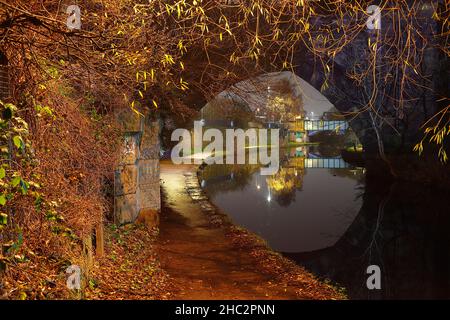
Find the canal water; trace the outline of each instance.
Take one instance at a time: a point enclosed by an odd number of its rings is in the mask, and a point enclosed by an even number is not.
[[[365,168],[352,166],[344,161],[332,146],[322,144],[282,149],[280,170],[274,176],[262,176],[257,165],[210,165],[203,170],[200,178],[203,187],[213,203],[229,214],[235,224],[245,227],[265,239],[271,248],[296,262],[318,276],[346,289],[348,296],[354,299],[448,298],[450,294],[450,222],[449,197],[418,185],[397,183],[392,185],[368,183],[365,178]],[[368,265],[378,265],[381,270],[381,290],[369,290],[366,285]]]

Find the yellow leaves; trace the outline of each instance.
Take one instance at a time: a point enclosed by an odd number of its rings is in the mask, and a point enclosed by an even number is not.
[[[257,60],[259,59],[259,55],[258,51],[254,51],[253,54],[254,59]]]
[[[322,92],[326,91],[329,87],[328,81],[326,80],[325,80],[321,87],[320,92]]]
[[[180,87],[182,91],[184,91],[188,89],[189,89],[188,84],[189,83],[185,82],[181,77],[180,79]]]
[[[231,36],[232,36],[232,32],[230,28],[230,26],[228,20],[225,15],[221,15],[221,17],[219,19],[219,23],[225,22],[225,24],[224,28],[227,33]],[[220,36],[221,42],[222,40],[222,34],[221,32]]]
[[[181,60],[179,63],[182,70],[185,70],[185,67],[183,62]]]
[[[438,152],[438,156],[441,161],[445,163],[448,161],[448,157],[446,151],[445,151],[443,146],[441,146]]]
[[[238,61],[238,57],[237,57],[235,52],[234,51],[231,55],[229,60],[234,64],[236,64]]]
[[[280,35],[282,35],[282,34],[281,30],[277,28],[275,31],[274,35],[273,36],[272,40],[278,40]]]
[[[408,60],[404,60],[404,63],[412,69],[413,69],[414,73],[418,75],[419,75],[419,74],[416,68],[412,65],[411,64]]]
[[[261,5],[258,1],[254,1],[252,7],[252,11],[251,13],[253,17],[254,15],[253,11],[258,11],[262,14],[264,13],[263,9]]]
[[[180,18],[181,16],[181,8],[179,3],[176,4],[177,13],[177,17]]]
[[[187,52],[187,48],[184,45],[182,40],[180,39],[177,45],[178,48],[182,54],[186,52]]]
[[[262,42],[258,36],[256,34],[255,39],[255,45],[261,45],[262,47]]]
[[[439,21],[440,19],[440,18],[437,12],[435,11],[434,10],[432,17],[432,19],[436,20],[434,21]]]
[[[204,9],[200,6],[198,6],[197,8],[196,6],[196,11],[202,13],[200,14],[205,15]]]
[[[205,30],[207,34],[209,31],[208,25],[205,23],[200,23],[196,25],[200,28],[200,30],[203,32],[201,33],[205,33]]]
[[[377,42],[374,42],[371,47],[371,48],[375,53],[377,49]]]
[[[173,57],[171,55],[167,54],[165,54],[165,60],[171,64],[174,64],[175,63]]]
[[[138,115],[140,116],[144,116],[143,114],[136,109],[136,102],[137,101],[133,100],[130,106],[132,111]]]
[[[373,42],[372,44],[371,39],[369,36],[368,41],[368,47],[374,51],[375,52],[377,48],[377,42]]]
[[[152,82],[153,81],[155,80],[155,70],[152,68],[150,72]]]
[[[437,126],[435,128],[434,126],[433,134],[430,139],[429,141],[432,142],[434,142],[439,145],[442,145],[443,143],[444,138],[447,134],[447,129],[445,126],[439,130]]]
[[[423,150],[423,141],[421,141],[415,145],[413,149],[414,152],[418,152],[420,156],[422,154]]]
[[[437,122],[435,125],[429,126],[424,129],[424,137],[419,143],[414,146],[413,151],[418,152],[420,156],[424,149],[423,143],[428,137],[428,143],[438,146],[438,152],[437,156],[441,162],[446,163],[448,162],[448,155],[445,149],[447,145],[446,137],[450,135],[450,126],[448,118],[446,120],[445,116],[450,109],[450,105],[446,108],[445,108],[440,112],[435,115],[441,114],[441,118]]]
[[[136,77],[136,82],[140,82],[140,80],[142,77],[144,81],[141,82],[146,83],[147,78],[148,76],[148,72],[146,71],[137,71],[135,75]],[[152,79],[153,81],[154,73],[152,74],[151,72]]]
[[[158,108],[158,105],[155,100],[152,99],[152,102],[155,108]]]
[[[172,56],[173,55],[168,54],[164,54],[164,56],[162,60],[161,61],[165,67],[167,64],[171,65],[175,64],[175,62]]]
[[[171,14],[174,9],[173,7],[168,4],[165,5],[167,13],[170,15],[171,15]]]

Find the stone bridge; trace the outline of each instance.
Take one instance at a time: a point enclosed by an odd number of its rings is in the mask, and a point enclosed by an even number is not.
[[[278,78],[287,80],[295,94],[301,94],[299,83],[305,83],[321,93],[338,111],[344,115],[349,125],[356,134],[367,153],[377,153],[377,140],[368,112],[363,110],[364,104],[360,96],[360,89],[356,88],[354,82],[348,75],[358,60],[369,52],[368,39],[374,36],[373,31],[369,30],[358,34],[346,48],[333,57],[322,57],[328,60],[330,73],[325,72],[322,63],[305,48],[299,48],[294,58],[294,67],[292,71],[276,72]],[[159,145],[157,138],[159,129],[156,122],[147,123],[148,120],[128,120],[124,117],[125,129],[125,154],[116,172],[116,216],[120,222],[133,221],[139,212],[148,208],[154,208],[159,209],[159,169],[158,165]],[[409,99],[415,99],[424,102],[420,108],[406,107],[405,121],[399,121],[395,119],[383,128],[382,137],[386,147],[391,144],[396,147],[399,140],[408,147],[417,141],[418,130],[424,119],[424,115],[420,109],[426,109],[430,115],[436,110],[435,96],[431,94],[425,96],[423,92],[408,92]],[[430,44],[426,52],[426,56],[422,63],[422,73],[431,79],[432,84],[437,87],[441,81],[448,84],[448,79],[440,79],[442,72],[440,64],[442,60],[432,45],[434,40],[429,32],[430,39],[424,39]],[[182,98],[183,102],[199,111],[208,101],[201,87],[192,89]],[[429,6],[424,8],[420,20],[431,30],[437,30],[436,22],[432,18],[432,13]],[[276,73],[267,73],[253,78],[253,82],[260,82]],[[256,113],[262,104],[255,103],[250,105],[252,111]],[[241,84],[237,83],[225,91],[233,92],[234,88],[238,88]],[[322,22],[319,17],[317,24],[334,23],[333,21]],[[383,25],[388,26],[388,21],[383,21]],[[395,115],[395,110],[386,111]],[[390,32],[386,29],[380,32]]]
[[[114,208],[114,218],[115,222],[120,224],[133,222],[140,216],[155,216],[161,207],[160,188],[159,179],[160,175],[159,160],[160,145],[159,140],[159,122],[151,119],[149,115],[140,116],[130,110],[122,110],[117,116],[118,122],[122,124],[123,138],[120,161],[115,171],[114,186],[114,193],[115,197]]]
[[[325,55],[321,58],[327,61],[330,72],[325,72],[322,62],[306,48],[298,48],[297,53],[294,58],[294,67],[292,71],[279,73],[279,77],[289,81],[291,87],[294,92],[298,91],[299,83],[306,83],[320,92],[341,113],[345,116],[352,130],[356,133],[366,152],[371,153],[376,153],[378,148],[375,134],[369,114],[364,108],[366,104],[361,97],[361,88],[357,88],[354,81],[348,76],[358,62],[364,64],[364,59],[371,50],[368,46],[368,38],[374,38],[376,31],[366,30],[365,32],[361,32],[339,53],[332,57]],[[396,147],[401,143],[408,147],[417,142],[418,137],[421,133],[419,129],[428,114],[432,114],[436,109],[436,100],[434,94],[426,94],[417,87],[404,93],[409,98],[404,108],[405,116],[401,118],[397,117],[397,112],[393,107],[383,106],[383,117],[386,121],[381,133],[386,147]],[[442,76],[442,58],[433,47],[434,39],[431,30],[437,30],[438,26],[432,18],[432,5],[423,5],[420,10],[417,17],[427,29],[422,33],[430,38],[422,40],[430,45],[426,49],[424,58],[421,65],[421,72],[430,82],[434,86],[438,86],[442,82],[448,83],[448,79],[437,79]],[[218,95],[234,94],[239,99],[248,100],[248,96],[239,92],[250,92],[242,84],[249,82],[261,84],[276,73],[266,73],[237,83]],[[208,101],[199,92],[194,99],[190,99],[191,104],[195,103],[199,111]],[[380,32],[388,34],[393,34],[387,17],[383,16],[383,28]],[[249,105],[254,113],[263,108],[263,103],[255,103]],[[337,21],[324,21],[317,17],[316,25],[331,23],[337,23]],[[422,105],[416,107],[412,101],[419,101]]]

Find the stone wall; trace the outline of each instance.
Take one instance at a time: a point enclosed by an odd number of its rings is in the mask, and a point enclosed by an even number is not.
[[[147,116],[140,116],[127,110],[118,115],[118,119],[122,126],[124,134],[120,161],[118,166],[115,171],[115,210],[114,214],[115,222],[121,224],[126,223],[135,222],[141,212],[150,210],[154,212],[159,211],[161,206],[159,178],[160,171],[159,164],[159,152],[160,148],[159,135],[159,121],[153,121]]]

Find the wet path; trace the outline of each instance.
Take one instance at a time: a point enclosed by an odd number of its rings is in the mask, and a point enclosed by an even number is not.
[[[194,202],[186,189],[186,180],[193,175],[196,167],[187,165],[173,165],[168,162],[161,162],[161,181],[165,198],[165,204],[162,210],[158,251],[162,266],[169,274],[173,281],[174,289],[173,299],[298,299],[299,288],[277,280],[276,275],[265,274],[257,270],[255,261],[248,251],[235,247],[230,239],[226,235],[224,227],[215,228],[211,225],[207,215],[202,211],[198,202]]]

